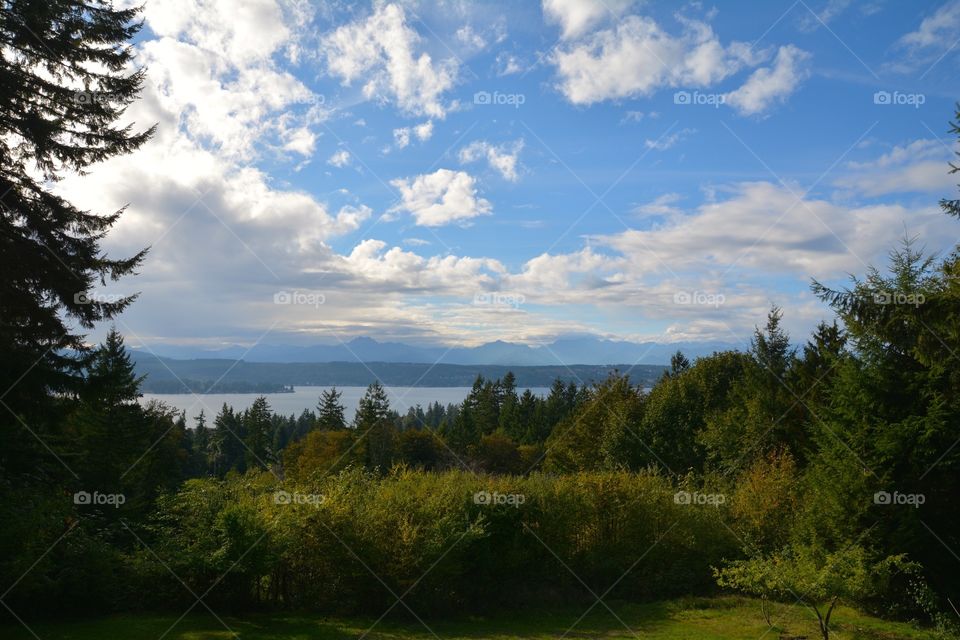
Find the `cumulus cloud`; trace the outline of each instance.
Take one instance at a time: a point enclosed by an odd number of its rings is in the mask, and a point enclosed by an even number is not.
[[[459,155],[460,162],[465,164],[477,161],[481,159],[486,159],[490,166],[501,174],[508,181],[515,182],[520,178],[517,167],[519,155],[523,148],[524,142],[521,138],[513,142],[500,145],[493,145],[486,141],[475,141],[460,150]]]
[[[931,53],[940,54],[953,44],[960,32],[960,1],[954,0],[943,5],[931,15],[924,18],[917,29],[905,34],[896,43],[914,54]]]
[[[304,156],[312,154],[316,137],[309,127],[325,117],[316,95],[292,74],[279,68],[274,58],[282,45],[297,42],[284,20],[294,19],[272,2],[263,1],[234,4],[220,1],[182,1],[150,4],[145,10],[145,20],[156,37],[143,42],[138,49],[139,62],[147,67],[157,107],[178,114],[184,125],[183,132],[202,144],[214,144],[221,153],[240,160],[248,160],[256,154],[257,145],[273,145]]]
[[[874,160],[866,162],[852,162],[847,165],[849,172],[833,181],[836,186],[870,196],[912,192],[949,193],[955,186],[955,177],[950,174],[947,163],[952,157],[952,152],[936,139],[920,139],[901,146],[897,146]]]
[[[725,103],[733,107],[745,115],[753,115],[764,111],[777,102],[782,102],[797,89],[799,85],[809,74],[808,65],[810,54],[792,45],[780,47],[772,67],[760,68],[753,72],[741,87],[725,95]]]
[[[489,201],[479,196],[475,179],[466,172],[440,169],[433,173],[421,175],[411,178],[391,180],[391,184],[400,191],[402,202],[390,211],[406,211],[412,214],[417,224],[424,226],[440,226],[456,222],[464,222],[476,217],[491,213],[492,207]]]
[[[572,38],[580,35],[604,20],[622,14],[633,4],[633,0],[543,0],[543,11],[546,22],[559,25],[561,29],[561,37],[565,39]]]
[[[339,168],[347,166],[351,160],[351,154],[346,150],[338,150],[328,159],[327,163],[332,166]]]
[[[498,77],[512,75],[523,71],[523,67],[519,59],[515,56],[507,52],[499,52],[496,58],[495,67],[495,72]]]
[[[750,270],[757,277],[772,273],[791,274],[803,278],[833,279],[837,274],[863,271],[865,264],[881,263],[897,233],[906,222],[913,233],[933,238],[947,229],[950,223],[935,207],[911,210],[899,205],[840,205],[827,200],[801,196],[803,191],[763,182],[735,184],[733,193],[725,200],[706,203],[668,225],[649,230],[632,229],[619,234],[597,237],[596,241],[629,257],[635,273],[708,273],[712,270],[733,267]]]
[[[360,81],[365,98],[394,102],[405,114],[443,118],[448,108],[443,101],[443,94],[454,86],[458,71],[458,63],[452,58],[437,62],[426,52],[418,52],[421,37],[408,25],[404,8],[397,4],[379,4],[371,15],[339,27],[322,38],[321,49],[325,57],[328,72],[333,76],[341,78],[345,86]]]
[[[586,105],[605,100],[649,95],[664,87],[700,87],[713,85],[748,65],[754,65],[761,59],[761,53],[754,52],[747,43],[736,42],[723,46],[708,24],[694,20],[683,20],[683,32],[675,36],[668,33],[650,17],[626,16],[612,28],[597,32],[584,39],[558,49],[552,57],[560,79],[559,89],[572,104]]]
[[[427,140],[432,137],[434,126],[431,119],[418,125],[411,127],[401,127],[393,130],[394,146],[398,149],[406,148],[411,143],[411,136],[414,136],[422,142]]]

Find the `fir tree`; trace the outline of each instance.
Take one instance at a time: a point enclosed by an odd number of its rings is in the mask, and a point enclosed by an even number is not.
[[[345,409],[341,402],[342,393],[335,388],[337,387],[333,387],[323,391],[317,409],[317,425],[319,429],[328,431],[346,429],[346,423],[344,415]]]

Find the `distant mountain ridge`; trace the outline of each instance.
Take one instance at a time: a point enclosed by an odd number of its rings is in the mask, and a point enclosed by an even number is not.
[[[182,359],[160,358],[144,353],[134,353],[136,373],[145,377],[141,389],[147,393],[275,393],[302,386],[366,386],[377,380],[388,386],[450,387],[470,387],[479,374],[488,379],[502,378],[509,371],[514,372],[518,388],[549,387],[557,378],[566,383],[588,384],[602,381],[615,371],[628,374],[634,383],[650,388],[667,368],[661,365],[558,365],[524,366],[368,362],[292,363],[273,363],[240,361],[227,359]]]
[[[370,337],[357,337],[341,344],[304,346],[259,344],[251,348],[235,345],[213,350],[189,346],[167,345],[153,345],[148,349],[135,349],[143,353],[153,353],[162,357],[182,359],[241,359],[247,362],[286,363],[366,362],[522,366],[607,365],[615,363],[666,365],[677,350],[681,351],[690,359],[740,347],[733,343],[711,342],[683,342],[671,343],[615,341],[589,337],[567,337],[539,347],[500,341],[491,342],[475,347],[419,346],[396,342],[380,342]]]

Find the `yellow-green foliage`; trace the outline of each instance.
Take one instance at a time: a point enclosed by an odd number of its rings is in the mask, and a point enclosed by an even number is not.
[[[178,574],[195,576],[197,589],[206,588],[211,577],[210,554],[219,553],[223,562],[235,560],[243,551],[237,544],[251,542],[253,562],[241,561],[248,600],[327,610],[386,608],[400,595],[420,611],[479,609],[518,599],[545,604],[572,597],[586,599],[615,585],[619,597],[650,597],[710,590],[712,582],[710,566],[736,555],[736,540],[725,525],[726,505],[678,503],[672,483],[655,473],[601,472],[564,475],[488,476],[462,471],[433,473],[397,468],[382,478],[354,468],[329,476],[308,476],[309,480],[280,482],[268,474],[192,482],[165,503],[162,517],[165,539],[190,541],[172,550]],[[239,535],[242,527],[250,528],[249,535]]]

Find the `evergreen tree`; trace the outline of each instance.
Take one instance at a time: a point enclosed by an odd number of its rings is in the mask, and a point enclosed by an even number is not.
[[[248,468],[260,467],[265,469],[273,459],[273,436],[274,432],[271,409],[265,397],[259,396],[244,414],[243,421],[246,433],[244,439],[246,447],[246,464]]]
[[[346,423],[344,415],[345,409],[341,402],[342,393],[337,390],[335,386],[323,391],[317,409],[317,425],[320,430],[338,430],[346,428]]]
[[[671,376],[676,376],[689,369],[691,363],[687,357],[679,350],[671,356],[671,364],[669,372]]]
[[[5,391],[4,404],[33,423],[52,406],[49,393],[75,392],[82,384],[82,373],[89,351],[81,336],[71,329],[72,322],[86,329],[121,312],[135,297],[103,302],[91,293],[94,285],[132,273],[144,258],[145,251],[118,260],[102,254],[100,241],[121,215],[120,211],[105,215],[82,210],[52,192],[52,184],[63,175],[139,148],[152,134],[153,128],[136,133],[130,124],[114,126],[140,92],[144,71],[131,69],[135,56],[128,44],[140,28],[139,8],[117,10],[109,3],[72,0],[48,0],[44,2],[4,2],[0,8],[0,121],[0,289],[0,385]],[[0,424],[13,418],[6,410]]]
[[[396,428],[385,389],[379,382],[374,382],[369,387],[359,403],[354,422],[358,437],[365,440],[365,461],[368,468],[386,471],[393,462],[396,451]]]
[[[193,474],[197,476],[204,476],[208,475],[209,469],[209,452],[211,437],[210,430],[206,424],[205,412],[201,409],[200,413],[195,418],[195,427],[193,431],[192,444]]]
[[[104,342],[91,354],[89,371],[72,421],[82,444],[82,459],[78,461],[81,479],[99,491],[120,490],[121,476],[149,449],[148,435],[142,410],[137,402],[141,379],[136,376],[130,357],[125,348],[123,338],[114,327],[108,334]]]
[[[520,400],[517,394],[515,375],[511,372],[507,372],[500,385],[501,393],[499,424],[499,430],[505,433],[516,442],[522,438],[522,430]]]
[[[225,476],[230,470],[235,469],[241,472],[246,470],[243,441],[245,434],[243,422],[230,406],[224,403],[214,422],[214,428],[211,440],[211,460],[213,473],[219,477]]]

